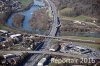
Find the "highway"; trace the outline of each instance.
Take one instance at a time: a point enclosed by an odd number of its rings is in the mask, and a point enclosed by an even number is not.
[[[56,9],[55,4],[53,3],[49,0],[45,0],[48,4],[48,6],[51,10],[51,12],[53,16],[53,21],[51,29],[50,30],[50,34],[49,32],[48,36],[53,36],[54,37],[56,35],[57,31],[58,28],[57,28],[59,24],[58,21],[58,17]],[[44,54],[35,54],[23,65],[26,66],[36,66],[38,62]],[[50,43],[52,39],[50,38],[46,38],[42,47],[44,49],[40,49],[41,51],[46,50],[49,48]],[[36,48],[36,50],[37,50],[37,49]]]

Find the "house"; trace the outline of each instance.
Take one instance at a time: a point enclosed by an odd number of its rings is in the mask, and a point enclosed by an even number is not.
[[[13,35],[12,35],[9,37],[13,39],[16,38],[23,36],[20,34],[15,34]]]
[[[22,34],[13,34],[15,35],[10,35],[10,37],[13,41],[15,45],[16,44],[20,42],[21,40],[22,42],[22,37],[23,39]]]
[[[16,64],[20,58],[21,57],[14,54],[5,54],[7,55],[3,55],[4,59],[9,63],[12,65]]]
[[[0,30],[0,35],[3,36],[9,37],[9,35],[12,34],[8,31],[4,30]]]
[[[8,33],[8,31],[4,30],[0,30],[0,33]]]

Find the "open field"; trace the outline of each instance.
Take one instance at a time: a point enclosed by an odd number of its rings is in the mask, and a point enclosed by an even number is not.
[[[64,35],[65,32],[100,32],[99,25],[97,23],[97,19],[93,17],[87,16],[83,14],[81,14],[77,12],[74,11],[74,8],[67,8],[69,7],[62,9],[58,11],[58,14],[60,18],[61,26],[61,32],[62,34],[60,35]]]
[[[33,2],[33,0],[21,0],[19,1],[23,4],[22,5],[26,6]]]
[[[0,30],[6,30],[14,33],[25,33],[24,29],[23,32],[21,29],[16,29],[9,27],[6,25],[4,25],[0,24]],[[15,31],[17,30],[17,32]]]
[[[54,39],[53,38],[51,44],[59,44],[63,42],[63,43],[70,44],[80,45],[80,46],[92,48],[98,50],[100,50],[100,45],[98,44],[86,43],[77,42],[65,41]],[[99,41],[100,39],[100,38],[87,37],[83,37],[71,36],[64,36],[62,37],[66,38],[79,39],[86,40],[90,40]]]
[[[61,37],[68,38],[77,39],[86,40],[99,41],[100,41],[100,38],[89,37],[85,37],[75,36],[63,36]]]
[[[59,15],[61,18],[62,19],[74,20],[85,21],[89,20],[90,21],[97,19],[95,18],[83,15],[78,15],[75,13],[74,12],[73,8],[65,8],[61,10],[59,10]]]

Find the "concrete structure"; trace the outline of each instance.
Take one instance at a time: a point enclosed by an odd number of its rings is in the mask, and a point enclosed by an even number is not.
[[[18,37],[23,36],[20,34],[13,34],[15,35],[11,35],[10,38],[13,38],[11,39]]]
[[[38,63],[37,66],[44,66],[44,62],[45,63],[47,59],[46,58],[42,58]]]
[[[78,46],[80,45],[68,44],[64,44],[61,49],[60,51],[66,53],[71,53],[80,54],[84,54],[92,52],[92,50],[84,47]]]
[[[7,54],[2,56],[6,59],[10,57],[11,58],[12,57],[16,57],[16,55],[12,54]]]
[[[0,30],[0,33],[8,33],[8,31],[4,30]]]
[[[50,51],[54,51],[54,52],[58,50],[59,46],[58,44],[54,44],[54,46],[53,44],[49,50]]]

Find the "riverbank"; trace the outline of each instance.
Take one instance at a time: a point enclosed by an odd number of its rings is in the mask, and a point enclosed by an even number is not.
[[[25,0],[20,0],[18,3],[21,2],[19,3],[22,3],[16,6],[21,7],[16,10],[12,10],[11,7],[12,6],[6,6],[10,9],[7,9],[8,12],[5,12],[1,13],[0,11],[0,24],[5,24],[7,21],[9,17],[10,15],[11,17],[11,14],[23,11],[28,10],[32,5],[34,3],[33,0],[29,0],[23,1]],[[16,0],[12,2],[12,4],[10,1],[5,2],[7,1],[4,2],[6,3],[10,2],[12,5],[13,3],[14,2],[16,2],[17,4],[17,1]],[[3,7],[1,8],[3,8],[7,7],[5,6]],[[7,4],[9,5],[11,4]]]
[[[15,11],[15,13],[22,12],[26,11],[26,10],[30,9],[34,2],[33,0],[30,1],[28,0],[27,1],[21,0],[22,4],[22,8],[17,11]],[[29,1],[29,2],[28,3],[28,1]],[[27,4],[26,5],[26,3],[27,3]]]
[[[22,27],[23,21],[25,18],[25,16],[18,13],[17,12],[14,16],[13,14],[12,20],[12,24],[17,27]]]
[[[47,32],[45,31],[49,30],[51,21],[51,19],[48,15],[47,10],[49,9],[45,8],[43,8],[39,9],[39,10],[34,12],[32,15],[31,19],[29,20],[29,24],[33,30],[37,30]],[[40,33],[41,33],[41,32],[40,31]]]
[[[13,28],[5,24],[5,25],[0,24],[0,29],[2,30],[6,30],[10,32],[16,33],[29,33],[24,30],[17,28]],[[29,32],[30,34],[32,33],[30,32]],[[17,31],[18,32],[16,32],[16,31]]]
[[[34,4],[33,0],[30,1],[29,3],[28,1],[25,3],[29,4],[25,6],[27,7],[21,8],[22,9],[15,11],[17,12],[12,12],[11,14],[6,21],[6,23],[4,24],[8,25],[8,29],[10,26],[10,28],[19,30],[20,29],[21,31],[30,32],[28,33],[32,33],[34,32],[27,31],[22,28],[23,27],[23,23],[26,22],[28,22],[28,18],[31,18],[28,16],[30,12],[31,10],[31,6],[33,10],[34,9],[35,9],[37,8],[33,8],[33,2]],[[25,19],[21,21],[24,21],[19,24],[17,23],[15,23],[21,26],[19,27],[17,26],[16,28],[16,25],[12,24],[12,18],[14,15],[14,14],[18,13],[24,16],[25,18]],[[24,4],[23,2],[22,4]],[[23,0],[21,0],[21,1],[22,1]],[[23,1],[24,3],[24,0]],[[28,12],[29,10],[29,13]],[[26,16],[25,17],[25,15],[26,15]],[[25,25],[24,24],[24,26],[25,26]],[[13,26],[13,27],[12,28],[12,26]],[[26,27],[27,29],[27,26]]]

